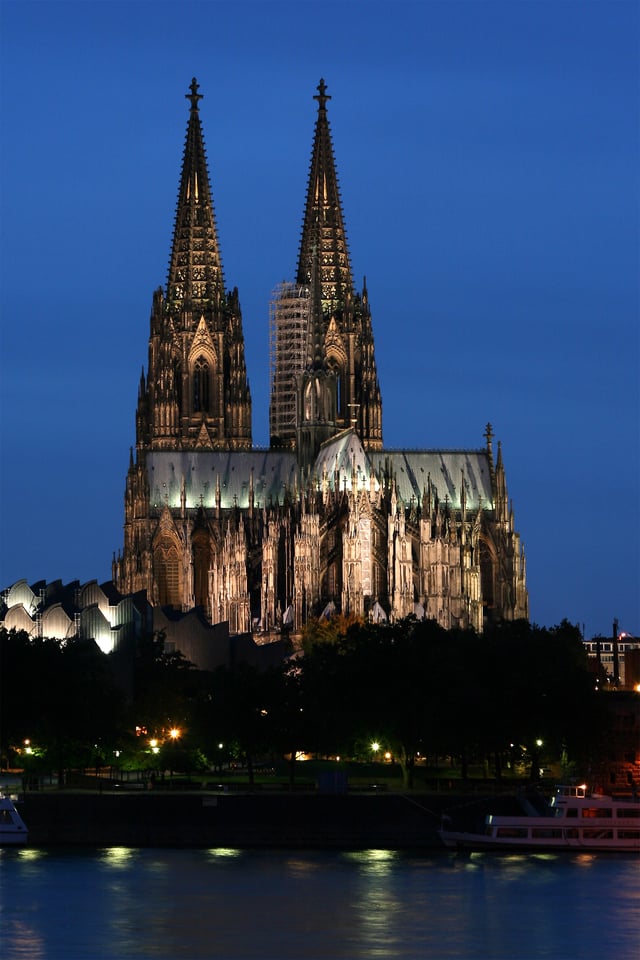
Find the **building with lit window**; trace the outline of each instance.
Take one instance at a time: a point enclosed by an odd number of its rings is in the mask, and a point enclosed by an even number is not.
[[[616,633],[611,637],[597,637],[583,641],[586,652],[595,672],[613,686],[630,689],[640,689],[640,640],[625,632]]]

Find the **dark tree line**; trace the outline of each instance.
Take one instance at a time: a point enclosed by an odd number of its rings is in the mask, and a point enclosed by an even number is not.
[[[92,641],[31,640],[23,631],[0,631],[0,741],[3,763],[26,761],[25,740],[37,747],[41,764],[54,771],[89,766],[127,762],[192,770],[233,758],[245,763],[251,780],[257,759],[291,757],[291,777],[299,750],[319,756],[371,757],[370,745],[375,740],[400,763],[405,783],[410,787],[417,758],[453,758],[465,776],[471,763],[488,762],[497,778],[516,750],[526,749],[534,767],[538,740],[543,742],[546,756],[568,755],[584,772],[595,760],[607,727],[603,696],[596,691],[578,630],[566,622],[547,630],[522,621],[501,624],[479,636],[472,631],[446,631],[431,621],[406,620],[400,623],[376,625],[337,618],[308,627],[300,654],[276,668],[261,670],[246,664],[209,673],[198,670],[179,654],[164,654],[163,637],[141,638],[129,649],[105,656]],[[161,756],[151,755],[149,743],[156,735],[163,746]],[[179,741],[168,741],[169,728],[179,730]]]
[[[548,755],[559,757],[563,751],[585,767],[596,754],[605,722],[578,629],[565,622],[549,631],[522,621],[502,624],[478,637],[473,631],[445,631],[434,622],[409,620],[399,624],[383,625],[352,624],[334,639],[313,637],[303,661],[305,695],[317,718],[326,717],[326,723],[315,725],[317,751],[339,749],[347,753],[358,741],[374,735],[401,763],[406,784],[411,785],[415,757],[455,757],[460,764],[464,776],[471,762],[491,758],[496,777],[501,775],[503,762],[515,749],[523,747],[535,758],[539,739]]]

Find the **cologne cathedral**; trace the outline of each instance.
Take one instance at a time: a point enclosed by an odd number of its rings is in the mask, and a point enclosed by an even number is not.
[[[152,605],[184,612],[199,608],[211,624],[228,623],[230,633],[298,632],[307,620],[336,612],[375,620],[428,617],[447,628],[469,626],[481,631],[490,620],[528,618],[525,560],[508,495],[500,443],[494,460],[492,426],[486,425],[483,448],[393,450],[383,446],[381,391],[376,366],[372,319],[366,284],[360,293],[354,287],[327,109],[329,98],[323,79],[316,88],[317,111],[296,278],[275,288],[270,310],[270,448],[253,447],[251,402],[238,289],[226,290],[200,114],[198,86],[194,78],[187,96],[190,106],[167,283],[153,294],[147,371],[139,380],[135,452],[131,452],[125,492],[124,551],[113,560],[113,579],[122,595],[145,590]]]

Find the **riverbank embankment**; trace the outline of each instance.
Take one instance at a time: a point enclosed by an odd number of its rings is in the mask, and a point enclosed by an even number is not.
[[[29,845],[150,846],[175,846],[258,848],[356,849],[371,848],[387,849],[438,848],[442,846],[438,833],[442,814],[457,809],[475,818],[484,814],[483,801],[477,798],[470,804],[468,799],[429,795],[393,793],[385,794],[257,793],[193,792],[140,792],[104,793],[52,791],[25,794],[20,803],[20,811],[29,829]]]

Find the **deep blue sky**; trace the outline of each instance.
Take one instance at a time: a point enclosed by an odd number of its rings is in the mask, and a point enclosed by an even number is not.
[[[268,304],[275,283],[294,277],[320,76],[328,83],[330,117],[355,279],[368,282],[383,403],[386,447],[481,447],[487,420],[502,441],[508,488],[526,551],[532,620],[549,627],[566,617],[592,634],[610,632],[614,616],[628,632],[640,634],[639,416],[640,20],[638,2],[283,2],[1,3],[1,392],[2,457],[0,589],[19,579],[108,580],[112,553],[122,545],[123,495],[141,366],[146,363],[152,291],[166,279],[192,75],[198,79],[226,283],[239,288],[254,409],[254,443],[268,443]]]

